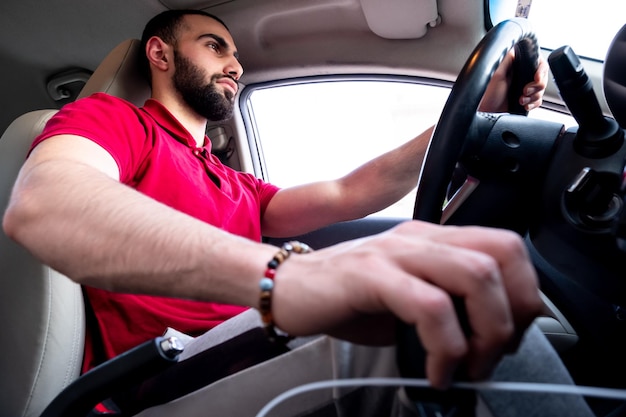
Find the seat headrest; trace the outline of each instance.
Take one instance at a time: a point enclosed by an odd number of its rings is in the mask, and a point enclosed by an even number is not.
[[[138,106],[142,106],[146,100],[150,97],[151,92],[149,82],[141,73],[139,66],[139,54],[143,52],[140,47],[140,41],[137,39],[129,39],[122,42],[107,55],[94,72],[81,91],[77,98],[82,98],[97,92],[104,92],[127,100]]]

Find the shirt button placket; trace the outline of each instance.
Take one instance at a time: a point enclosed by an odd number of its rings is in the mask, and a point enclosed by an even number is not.
[[[194,148],[192,152],[194,156],[200,159],[200,160],[204,166],[206,172],[208,176],[215,185],[219,188],[221,188],[221,181],[211,170],[209,159],[209,152],[204,148]]]

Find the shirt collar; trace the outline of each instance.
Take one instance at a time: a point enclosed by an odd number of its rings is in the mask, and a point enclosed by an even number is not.
[[[196,148],[197,146],[195,140],[188,130],[176,119],[162,103],[154,99],[150,98],[145,103],[142,109],[148,114],[164,129],[173,137],[178,141],[186,145],[191,148]],[[211,152],[211,143],[208,137],[205,135],[204,142],[204,148]]]

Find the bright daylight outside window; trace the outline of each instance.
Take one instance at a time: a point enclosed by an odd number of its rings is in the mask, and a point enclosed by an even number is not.
[[[436,122],[449,94],[448,88],[411,83],[387,81],[332,81],[274,87],[254,91],[249,98],[253,112],[266,166],[266,179],[279,186],[286,187],[313,181],[337,178],[346,174],[363,163],[411,139]],[[397,204],[376,214],[380,216],[410,218],[413,212],[414,192]]]

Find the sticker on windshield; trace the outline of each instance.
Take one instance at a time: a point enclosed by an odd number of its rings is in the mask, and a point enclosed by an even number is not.
[[[533,0],[518,0],[518,2],[515,16],[518,17],[528,18],[529,13],[532,1]]]

